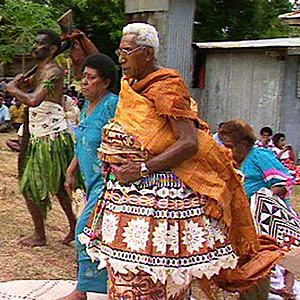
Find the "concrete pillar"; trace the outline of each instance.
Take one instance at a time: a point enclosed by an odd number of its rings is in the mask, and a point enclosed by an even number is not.
[[[160,52],[158,56],[160,64],[166,67],[174,68],[180,72],[188,86],[191,86],[192,78],[193,59],[192,54],[192,47],[193,27],[195,8],[195,0],[125,0],[125,10],[127,22],[139,21],[148,22],[156,27],[160,35],[161,41]]]

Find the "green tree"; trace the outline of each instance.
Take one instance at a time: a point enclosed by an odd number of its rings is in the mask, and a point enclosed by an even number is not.
[[[74,8],[74,18],[76,27],[86,33],[88,36],[102,52],[110,56],[116,60],[116,56],[114,55],[114,51],[118,46],[121,36],[121,31],[125,21],[124,4],[124,0],[75,0],[76,5]]]
[[[42,28],[50,28],[59,32],[59,27],[56,22],[56,18],[59,14],[57,10],[54,7],[50,6],[23,0],[7,0],[0,5],[0,54],[1,52],[0,63],[4,64],[11,61],[16,54],[28,53],[34,42],[34,38],[37,32]]]
[[[64,12],[72,8],[74,12],[74,28],[83,31],[103,53],[114,56],[114,51],[117,47],[121,36],[121,29],[124,23],[125,18],[124,9],[124,0],[5,0],[0,3],[0,49],[1,55],[0,60],[0,64],[4,64],[11,61],[16,54],[28,53],[32,46],[36,33],[42,28],[50,28],[60,33],[60,31],[57,20]]]
[[[124,0],[36,0],[37,3],[50,5],[57,8],[61,12],[65,11],[72,8],[74,13],[74,27],[84,32],[102,52],[114,58],[114,51],[118,46],[121,36],[121,30],[125,21],[124,4]]]
[[[288,26],[282,24],[278,19],[278,15],[292,10],[292,4],[287,0],[196,0],[197,7],[196,12],[196,19],[199,23],[195,29],[195,40],[199,41],[210,40],[237,40],[289,36],[293,30]]]

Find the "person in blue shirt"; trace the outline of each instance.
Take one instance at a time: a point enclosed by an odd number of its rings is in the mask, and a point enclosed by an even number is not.
[[[0,132],[6,132],[11,129],[11,127],[10,122],[11,118],[10,114],[9,109],[6,105],[2,104],[4,103],[4,97],[1,93],[0,95]]]
[[[276,190],[276,194],[280,194],[281,196],[293,187],[294,179],[280,161],[279,161],[274,153],[268,149],[258,148],[254,146],[256,137],[252,128],[246,122],[237,119],[226,122],[221,129],[222,138],[225,146],[233,150],[233,156],[238,167],[245,177],[244,182],[244,187],[248,197],[250,199],[253,194],[264,187],[270,189]],[[275,188],[275,187],[281,186],[280,190]],[[284,188],[283,185],[279,185],[279,183],[284,183]]]
[[[277,158],[273,152],[267,149],[259,148],[255,147],[256,136],[251,126],[242,120],[235,119],[229,121],[224,124],[220,131],[225,147],[230,148],[234,159],[235,167],[242,173],[239,173],[243,178],[244,187],[249,200],[250,201],[251,196],[262,188],[266,188],[270,189],[272,193],[284,199],[294,184],[294,178],[290,175],[288,171]],[[268,276],[259,281],[257,285],[240,297],[240,300],[267,300],[270,288],[270,282]]]
[[[107,293],[107,273],[106,269],[98,270],[98,266],[99,262],[92,262],[86,251],[85,245],[80,243],[78,236],[83,230],[89,219],[98,198],[101,193],[104,184],[101,160],[98,159],[97,150],[102,140],[102,129],[114,115],[118,102],[119,97],[111,92],[111,90],[117,81],[117,70],[113,61],[107,56],[103,54],[96,54],[90,56],[85,60],[82,84],[82,90],[87,100],[81,112],[80,122],[76,130],[76,136],[75,155],[67,171],[67,175],[65,187],[69,193],[74,192],[76,185],[75,174],[79,168],[84,178],[86,189],[86,205],[78,220],[75,234],[76,240],[76,247],[78,254],[78,284],[73,292],[60,300],[83,300],[87,299],[87,292]]]

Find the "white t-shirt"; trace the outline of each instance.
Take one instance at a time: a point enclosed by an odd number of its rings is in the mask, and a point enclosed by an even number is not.
[[[290,150],[286,151],[281,155],[280,159],[288,159],[290,158],[289,151]],[[283,150],[278,148],[279,147],[275,147],[272,149],[273,151],[274,152],[277,154],[278,157],[279,153]]]
[[[0,121],[10,121],[11,118],[10,113],[8,107],[3,104],[1,108],[0,109]]]

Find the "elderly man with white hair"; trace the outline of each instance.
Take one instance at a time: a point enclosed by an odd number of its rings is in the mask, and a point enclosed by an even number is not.
[[[107,267],[109,275],[109,299],[172,300],[186,299],[192,278],[197,278],[205,284],[215,275],[237,266],[239,255],[246,260],[259,249],[259,245],[248,203],[242,186],[232,167],[231,162],[223,149],[216,144],[209,133],[208,127],[191,108],[191,99],[188,89],[177,71],[159,66],[156,57],[159,47],[158,33],[153,26],[143,23],[132,23],[123,28],[123,36],[117,53],[124,73],[121,85],[120,99],[115,118],[103,128],[103,140],[99,151],[101,158],[105,165],[106,183],[94,211],[94,217],[80,239],[88,245],[88,253],[94,259],[100,261],[99,267]],[[261,266],[267,271],[269,260],[265,259]],[[246,281],[242,287],[252,284]],[[239,221],[243,214],[241,227]]]

